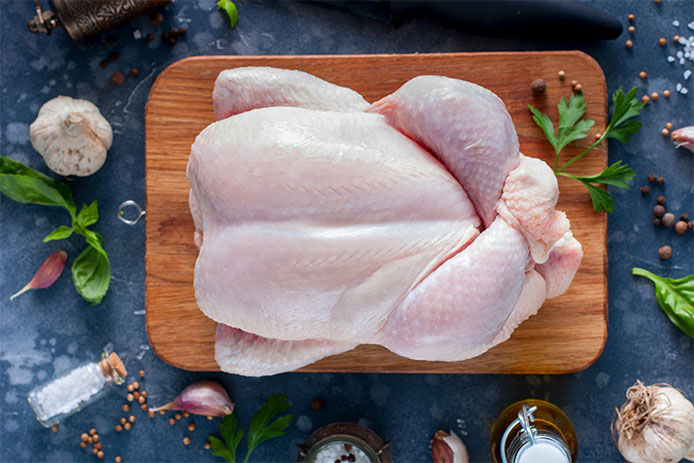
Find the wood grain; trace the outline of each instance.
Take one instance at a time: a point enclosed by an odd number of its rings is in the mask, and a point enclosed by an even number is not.
[[[303,70],[334,83],[355,89],[372,102],[392,92],[410,78],[423,74],[436,74],[468,80],[490,89],[503,99],[513,118],[523,153],[553,162],[553,151],[531,119],[527,105],[532,104],[556,120],[558,99],[571,96],[571,81],[576,80],[582,85],[587,105],[587,117],[597,122],[589,137],[562,153],[562,158],[567,160],[593,141],[592,136],[605,126],[607,104],[605,80],[599,65],[590,57],[578,51],[562,52],[480,53],[338,56],[218,56],[188,58],[174,63],[162,72],[153,85],[146,108],[146,178],[147,210],[146,237],[146,323],[151,346],[161,359],[179,368],[202,371],[219,369],[214,359],[214,332],[216,323],[202,315],[196,305],[193,284],[193,272],[197,251],[193,243],[193,224],[187,204],[189,185],[185,172],[190,147],[196,135],[215,119],[211,96],[215,78],[224,69],[242,66],[269,66]],[[607,302],[606,215],[593,212],[587,191],[579,183],[560,177],[559,209],[566,211],[577,239],[582,243],[585,255],[581,266],[570,288],[563,296],[546,302],[537,315],[524,322],[513,334],[510,340],[473,359],[460,362],[427,362],[404,359],[379,346],[363,345],[352,351],[321,360],[299,371],[368,372],[498,373],[566,373],[586,368],[600,355],[607,337]],[[605,167],[608,149],[604,144],[570,170],[580,174],[597,172]],[[538,78],[546,79],[548,89],[543,97],[534,97],[529,89],[531,81]],[[556,75],[559,70],[565,70],[566,80],[561,82]]]

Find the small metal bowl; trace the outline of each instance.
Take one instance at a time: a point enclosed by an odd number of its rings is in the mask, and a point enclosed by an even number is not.
[[[327,446],[336,442],[347,443],[361,450],[369,458],[372,463],[392,463],[391,455],[389,450],[390,442],[383,441],[378,435],[371,430],[356,423],[348,422],[335,422],[322,427],[313,432],[303,444],[298,444],[299,453],[297,462],[313,463],[316,457],[321,450]]]

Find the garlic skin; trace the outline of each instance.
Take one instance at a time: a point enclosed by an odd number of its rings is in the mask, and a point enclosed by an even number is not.
[[[433,463],[469,463],[469,456],[466,447],[458,436],[451,430],[450,434],[440,430],[435,433],[431,443],[432,449],[431,451]]]
[[[684,147],[694,152],[694,126],[683,127],[672,132],[671,137],[677,148]]]
[[[646,387],[640,380],[634,385],[627,390],[627,402],[618,410],[616,419],[612,425],[613,436],[620,452],[627,461],[633,463],[663,463],[678,462],[684,458],[694,459],[694,405],[676,389],[666,384],[656,384]]]
[[[30,126],[30,141],[35,150],[41,154],[50,170],[65,176],[87,176],[97,171],[105,162],[107,150],[111,147],[113,137],[112,128],[96,106],[87,100],[76,99],[66,96],[58,96],[45,103],[41,108],[36,119]]]

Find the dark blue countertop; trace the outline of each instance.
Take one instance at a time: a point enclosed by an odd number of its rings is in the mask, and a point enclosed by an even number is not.
[[[114,127],[114,142],[104,166],[97,174],[70,182],[78,203],[98,199],[101,217],[95,229],[103,234],[113,269],[111,288],[100,306],[92,307],[76,294],[68,270],[50,289],[30,292],[9,303],[8,297],[26,283],[46,256],[59,247],[67,251],[71,261],[84,246],[80,238],[43,244],[41,239],[68,216],[61,210],[15,203],[4,197],[0,198],[2,232],[0,298],[0,461],[96,461],[79,446],[79,435],[93,426],[99,430],[108,462],[120,454],[124,461],[211,461],[215,459],[202,445],[217,424],[199,416],[186,419],[172,427],[161,416],[151,420],[139,411],[132,431],[118,434],[113,429],[122,412],[125,390],[116,391],[63,422],[55,434],[37,424],[25,397],[33,386],[98,355],[105,344],[112,342],[132,372],[147,370],[143,383],[153,405],[170,400],[188,383],[205,377],[221,380],[235,400],[240,421],[246,424],[269,393],[286,392],[295,418],[286,436],[263,443],[255,452],[252,461],[290,461],[296,458],[296,445],[323,424],[342,420],[363,423],[392,443],[394,461],[430,461],[428,443],[436,429],[454,429],[465,441],[473,461],[487,461],[489,424],[505,405],[528,396],[550,400],[565,410],[578,430],[580,462],[621,461],[608,430],[615,408],[623,403],[625,390],[638,378],[647,383],[669,382],[694,397],[694,342],[667,320],[655,301],[651,282],[631,276],[631,266],[641,266],[665,276],[680,277],[694,272],[694,233],[681,235],[649,224],[656,193],[644,198],[638,191],[651,171],[666,178],[667,209],[694,215],[694,155],[683,149],[675,150],[671,141],[659,133],[668,120],[678,127],[694,124],[693,99],[674,92],[677,82],[694,92],[694,77],[685,82],[682,72],[693,64],[668,63],[666,57],[675,53],[672,35],[694,35],[686,25],[694,19],[694,3],[687,0],[591,2],[616,15],[626,28],[615,42],[525,41],[466,35],[421,18],[398,28],[295,2],[261,3],[238,2],[240,21],[233,31],[213,0],[177,1],[164,10],[165,23],[154,29],[146,16],[116,29],[117,43],[108,45],[104,36],[83,44],[73,43],[62,30],[49,37],[32,35],[26,29],[26,21],[34,14],[31,1],[0,1],[1,153],[47,173],[44,163],[29,143],[28,127],[44,101],[61,94],[92,100]],[[581,49],[596,59],[604,70],[609,92],[638,85],[649,93],[669,88],[673,94],[647,106],[642,114],[643,128],[627,145],[610,142],[610,162],[622,159],[638,172],[630,190],[611,189],[617,209],[609,218],[609,331],[604,353],[588,370],[566,375],[285,374],[261,379],[181,371],[162,362],[149,350],[144,321],[144,223],[131,228],[116,220],[116,206],[128,198],[144,203],[144,107],[153,79],[169,64],[186,56],[216,54],[297,54],[400,53]],[[172,47],[160,43],[160,32],[184,24],[189,27],[187,36]],[[126,73],[135,66],[141,73],[116,88],[108,78],[116,70]],[[627,13],[636,14],[633,49],[625,50]],[[660,261],[656,250],[665,243],[673,247],[673,258]],[[105,69],[98,64],[113,50],[120,57]],[[325,401],[325,410],[312,410],[310,401],[317,396]],[[151,43],[135,38],[151,32],[158,37]],[[191,420],[198,425],[191,433],[183,425]],[[663,49],[656,42],[661,35],[669,40]],[[637,77],[640,70],[648,71],[646,81]],[[185,435],[193,440],[188,447],[181,442]]]

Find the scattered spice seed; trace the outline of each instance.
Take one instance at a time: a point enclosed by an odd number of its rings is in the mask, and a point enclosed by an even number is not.
[[[115,462],[116,463],[120,463],[122,462],[122,458],[120,456],[116,456],[114,460]]]
[[[111,80],[114,85],[118,86],[122,85],[125,81],[125,77],[122,73],[118,71],[119,72],[114,72],[111,77]]]
[[[128,412],[130,409],[130,407],[127,403],[123,405],[122,409],[124,412]]]
[[[119,56],[118,52],[114,51],[109,53],[108,58],[112,61],[118,60]]]
[[[84,432],[81,436],[81,440],[82,442],[86,442],[88,441],[88,437],[90,437],[85,433]]]
[[[657,179],[657,183],[660,187],[661,186],[665,183],[665,181],[664,177],[660,176]]]
[[[656,203],[660,205],[664,205],[666,202],[666,197],[663,195],[657,196]]]
[[[185,417],[189,417],[190,415],[191,414],[187,411],[183,411],[183,416]]]
[[[127,387],[127,389],[129,392],[133,392],[134,390],[134,386],[132,384],[128,384]]]
[[[110,64],[108,60],[106,59],[105,59],[100,62],[100,67],[105,68]]]
[[[688,227],[687,222],[681,220],[676,223],[675,227],[675,231],[679,234],[683,234],[687,232],[688,231]]]
[[[565,80],[566,72],[562,70],[561,69],[558,73],[558,76],[560,80]]]
[[[180,420],[182,418],[182,414],[180,413],[176,413],[175,415],[175,419],[178,420]]]
[[[184,25],[179,28],[179,35],[184,36],[186,35],[188,27],[185,25]]]
[[[88,443],[91,443],[89,444],[93,443],[93,438],[90,436],[88,439]]]
[[[662,223],[660,218],[658,217],[654,217],[652,220],[652,224],[655,226],[660,226]]]
[[[633,34],[635,31],[635,27],[633,26],[629,26],[628,28],[628,32],[631,34]]]
[[[644,95],[641,99],[644,104],[648,104],[650,100],[649,96],[648,95]]]
[[[574,88],[574,92],[576,93],[580,93],[582,92],[582,88],[581,84],[577,84]]]
[[[675,218],[674,214],[668,212],[663,215],[661,220],[663,225],[668,228],[672,227],[675,223]]]
[[[120,421],[122,425],[126,424],[127,420],[125,417],[121,417]]]
[[[132,402],[134,399],[134,395],[130,393],[128,394],[127,394],[126,398],[128,402]]]
[[[101,450],[103,447],[102,443],[100,442],[97,443],[93,446],[99,450]]]
[[[102,451],[98,451],[97,456],[97,458],[102,459],[103,459],[104,455],[104,452]]]
[[[116,43],[117,39],[116,35],[114,34],[108,34],[106,37],[106,43],[110,45],[112,45]]]
[[[668,129],[672,129],[673,125],[671,122],[667,122],[666,124],[666,128]]]
[[[92,436],[97,433],[97,430],[95,428],[91,428],[93,429],[90,429],[89,434]]]
[[[665,46],[667,41],[666,40],[665,38],[661,37],[658,42],[660,46]]]
[[[189,423],[188,425],[188,429],[189,431],[193,431],[195,428],[195,423]],[[685,225],[686,227],[686,222]]]
[[[93,437],[93,442],[95,442],[95,443],[99,441],[99,435],[97,434],[96,433]]]
[[[313,399],[311,403],[311,407],[315,410],[320,410],[324,409],[325,405],[324,400],[318,397]]]
[[[663,128],[661,131],[661,133],[664,137],[665,136],[669,135],[669,130],[667,128]]]
[[[139,373],[138,373],[141,378],[143,378],[145,375],[145,371],[141,369],[140,371],[139,369]]]
[[[572,88],[575,88],[578,84],[579,83],[575,80],[572,80],[571,83]]]
[[[127,422],[126,422],[124,426],[125,431],[126,430],[130,430],[132,427],[131,423]]]
[[[129,417],[129,421],[132,423],[135,422],[136,419],[134,415],[132,415]]]
[[[155,12],[150,15],[150,24],[153,26],[157,26],[163,23],[164,19],[163,16],[161,12]]]
[[[141,394],[142,396],[146,398],[147,397],[147,393],[146,391],[142,391]]]
[[[179,31],[176,27],[172,27],[169,31],[169,35],[172,37],[178,37],[179,33]]]
[[[651,173],[650,172],[647,177],[649,183],[653,183],[657,181],[657,177],[655,174]]]
[[[682,213],[679,220],[687,222],[689,219],[689,217],[687,213],[685,212],[686,213]]]
[[[210,443],[206,441],[203,446],[205,449],[209,449],[211,448],[211,444]]]
[[[145,38],[147,42],[152,42],[154,40],[155,36],[153,33],[148,33]]]
[[[115,426],[115,431],[117,432],[121,432],[123,429],[122,425],[119,424]]]
[[[672,250],[670,246],[666,245],[658,249],[658,254],[659,258],[665,260],[669,259],[672,255]]]
[[[663,95],[667,98],[669,98],[671,93],[670,91],[666,89],[666,90],[663,91]]]
[[[629,14],[628,16],[628,20],[631,22],[633,22],[635,18],[634,14]]]
[[[641,71],[639,74],[639,76],[641,79],[645,79],[647,77],[647,73],[645,71]]]
[[[58,425],[54,425],[50,427],[52,432],[57,432],[59,429]]]
[[[649,195],[651,191],[650,186],[646,185],[640,188],[642,195]]]
[[[651,99],[654,101],[657,101],[659,97],[659,94],[657,92],[653,92],[651,95]]]
[[[597,140],[601,138],[602,134],[600,133],[596,133],[595,135],[595,139]]]
[[[191,441],[191,439],[187,436],[183,438],[183,443],[186,445],[190,445]]]
[[[134,388],[135,389],[139,389],[140,385],[138,381],[136,381],[132,383]]]
[[[675,35],[673,38],[673,42],[678,44],[680,37],[679,35]]]
[[[633,47],[633,42],[631,40],[627,40],[625,43],[626,48],[629,49]]]
[[[147,411],[148,407],[147,404],[142,404],[140,408],[144,411]]]
[[[665,208],[661,205],[656,205],[653,210],[653,213],[655,217],[663,217],[663,216],[665,213]]]
[[[137,391],[134,391],[133,394],[133,396],[135,399],[139,399],[140,395],[141,394]]]
[[[81,442],[80,445],[82,448],[86,448],[87,444],[87,442]]]
[[[155,416],[156,415],[154,411],[150,410],[149,413],[150,418],[154,418]]]
[[[175,422],[174,418],[170,418],[169,420],[169,424],[172,425],[176,424],[175,423]]]
[[[95,456],[98,452],[98,449],[94,448],[93,447],[92,452]]]
[[[158,412],[162,415],[163,415],[167,412],[165,410],[161,410]]]
[[[209,421],[213,420],[213,417],[211,416],[207,416],[207,418]]]

